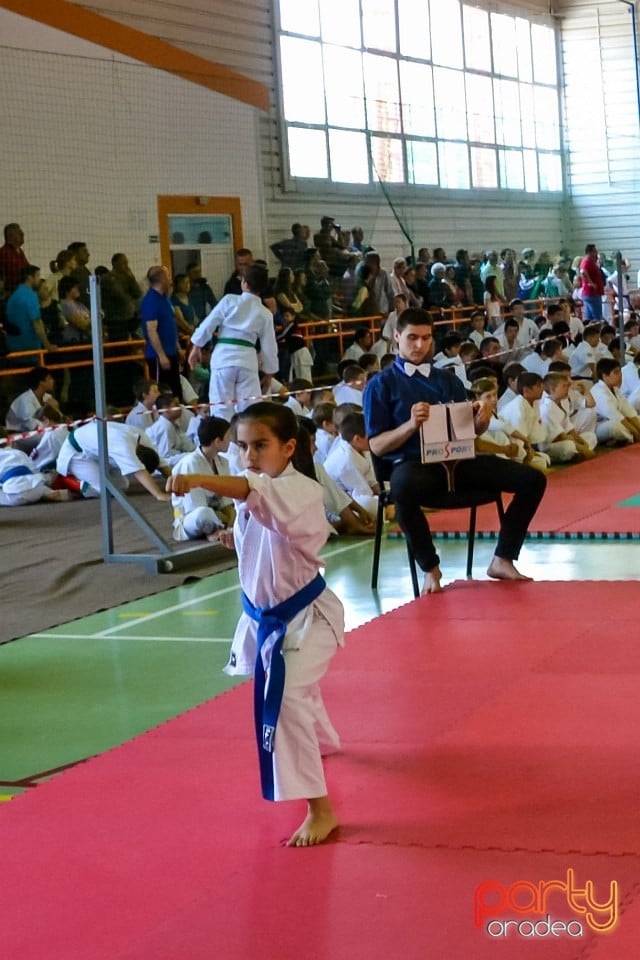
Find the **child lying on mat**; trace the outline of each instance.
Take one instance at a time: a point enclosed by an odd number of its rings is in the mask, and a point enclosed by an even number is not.
[[[236,438],[245,469],[241,476],[174,475],[167,482],[167,491],[182,496],[197,486],[237,501],[237,514],[232,534],[221,532],[220,541],[238,552],[244,611],[236,628],[227,673],[255,676],[254,701],[256,730],[263,797],[274,801],[307,799],[307,816],[288,841],[290,847],[321,844],[339,824],[328,796],[321,755],[339,749],[340,742],[325,709],[318,685],[339,645],[343,645],[343,611],[341,602],[327,587],[319,571],[322,566],[317,554],[328,538],[321,486],[293,468],[298,424],[291,409],[269,402],[258,402],[236,416]]]

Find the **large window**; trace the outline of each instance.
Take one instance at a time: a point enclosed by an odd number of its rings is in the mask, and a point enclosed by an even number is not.
[[[290,175],[295,178],[316,178],[336,183],[367,184],[378,182],[458,189],[507,189],[533,192],[562,190],[562,176],[555,37],[553,29],[520,17],[486,11],[458,0],[278,0],[282,96]]]

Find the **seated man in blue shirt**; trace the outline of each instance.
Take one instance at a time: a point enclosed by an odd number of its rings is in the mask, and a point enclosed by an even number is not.
[[[369,381],[364,392],[363,403],[370,449],[376,456],[392,462],[391,491],[396,506],[397,518],[418,564],[426,574],[422,594],[439,592],[442,588],[439,561],[422,507],[447,491],[447,475],[441,464],[421,464],[420,425],[428,419],[431,404],[466,401],[467,397],[460,379],[428,364],[433,349],[432,320],[424,310],[406,309],[399,318],[394,338],[398,346],[398,354],[393,363]],[[494,556],[487,571],[491,578],[513,580],[530,580],[514,566],[532,518],[544,493],[546,480],[543,474],[527,466],[490,455],[479,455],[474,459],[457,461],[454,484],[458,493],[477,490],[498,494],[504,491],[515,494],[504,516]],[[474,404],[475,432],[482,433],[488,425],[490,414],[483,404]]]

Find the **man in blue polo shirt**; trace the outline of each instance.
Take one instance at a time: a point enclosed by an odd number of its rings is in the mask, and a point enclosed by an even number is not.
[[[182,389],[180,381],[180,353],[178,341],[178,330],[174,310],[168,295],[171,287],[171,279],[165,266],[153,266],[147,272],[149,289],[142,299],[140,306],[141,326],[146,343],[145,354],[148,362],[151,379],[170,387],[172,395],[182,401]]]
[[[36,291],[40,280],[40,270],[38,266],[28,265],[22,270],[19,284],[7,301],[5,323],[7,334],[7,345],[10,353],[20,352],[33,349],[45,349],[49,351],[57,349],[50,344],[42,322],[39,299]],[[33,356],[15,358],[14,362],[21,365],[32,366],[38,362],[38,358]]]
[[[447,491],[446,472],[440,464],[421,464],[419,428],[429,417],[431,404],[466,401],[467,395],[459,378],[428,363],[433,349],[432,320],[424,310],[406,309],[399,318],[394,337],[398,345],[398,354],[393,363],[372,378],[366,386],[363,402],[370,448],[374,455],[392,462],[391,489],[399,523],[425,576],[422,594],[438,592],[442,589],[440,563],[422,507]],[[473,459],[457,461],[455,477],[456,491],[462,493],[476,489],[498,494],[504,491],[515,494],[504,516],[494,556],[486,573],[496,579],[529,580],[514,566],[531,520],[545,491],[546,479],[543,474],[527,466],[491,455],[480,455]],[[474,409],[476,432],[481,433],[487,428],[490,412],[481,404],[475,404]]]

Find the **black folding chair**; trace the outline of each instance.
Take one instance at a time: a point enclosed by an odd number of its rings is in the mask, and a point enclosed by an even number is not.
[[[434,509],[450,510],[455,509],[469,509],[470,513],[467,535],[467,553],[466,576],[469,580],[472,575],[476,527],[477,507],[495,502],[500,524],[505,516],[501,496],[485,491],[478,491],[459,493],[454,490],[433,496],[424,506]],[[386,506],[393,503],[389,483],[394,464],[371,453],[371,457],[375,474],[380,490],[374,540],[371,586],[373,590],[377,589],[381,546]],[[408,541],[406,541],[414,598],[420,594],[415,560]],[[443,468],[448,469],[444,463]],[[448,479],[451,481],[451,473]]]

